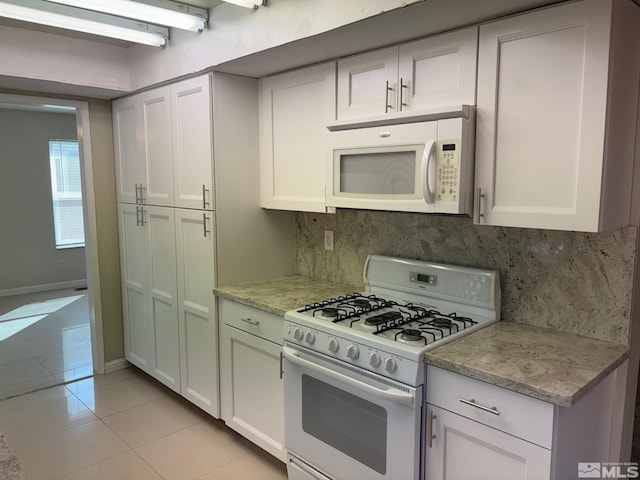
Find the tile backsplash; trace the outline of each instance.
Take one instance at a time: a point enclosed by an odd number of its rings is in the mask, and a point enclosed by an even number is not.
[[[315,278],[351,284],[357,289],[362,288],[362,273],[366,256],[371,253],[484,268],[496,269],[500,272],[502,292],[502,318],[620,343],[628,343],[633,275],[638,227],[627,227],[600,234],[482,226],[474,226],[469,217],[423,215],[407,213],[339,210],[337,214],[296,213],[297,272]],[[324,230],[334,230],[336,248],[331,252],[324,249]]]

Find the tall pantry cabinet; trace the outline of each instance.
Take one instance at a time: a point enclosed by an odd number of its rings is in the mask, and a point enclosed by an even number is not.
[[[290,212],[266,212],[259,207],[257,108],[257,81],[218,73],[193,78],[114,101],[113,108],[123,302],[125,356],[127,360],[215,417],[219,417],[218,330],[214,286],[291,274],[294,270],[293,219]]]

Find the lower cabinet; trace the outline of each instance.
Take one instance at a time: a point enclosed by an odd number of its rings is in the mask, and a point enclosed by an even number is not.
[[[228,426],[284,462],[286,455],[284,448],[284,415],[283,384],[280,373],[280,358],[282,339],[283,318],[269,313],[222,298],[220,308],[221,331],[220,335],[221,409],[222,418]]]
[[[427,415],[430,420],[432,437],[427,459],[427,479],[466,480],[470,479],[483,480],[541,480],[550,478],[551,451],[465,417],[435,406],[427,405]]]
[[[132,363],[177,392],[180,392],[180,376],[177,303],[175,228],[174,208],[165,207],[119,204],[121,263],[123,289],[125,357]]]
[[[183,209],[175,209],[177,278],[177,311],[180,345],[180,392],[182,396],[216,418],[220,417],[218,378],[218,332],[215,302],[216,298],[212,291],[215,285],[215,270],[214,266],[215,238],[214,212]]]
[[[618,376],[625,376],[626,364],[622,365],[571,406],[562,407],[429,365],[427,369],[425,440],[425,480],[541,480],[578,478],[579,462],[620,462],[615,439],[620,433],[616,428],[615,390]]]
[[[119,204],[119,219],[125,348],[125,356],[127,360],[216,418],[220,417],[218,379],[218,341],[214,289],[214,213],[157,206],[126,204]]]

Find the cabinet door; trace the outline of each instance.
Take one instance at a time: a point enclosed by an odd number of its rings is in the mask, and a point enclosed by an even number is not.
[[[210,83],[210,75],[205,75],[171,85],[171,108],[173,136],[173,160],[175,192],[175,206],[179,207],[210,210],[214,210],[212,134]]]
[[[482,224],[584,231],[597,231],[599,224],[607,93],[610,11],[610,3],[596,0],[567,4],[480,26],[478,72],[476,178],[477,197],[475,221]]]
[[[338,62],[338,120],[343,120],[381,115],[398,111],[398,47],[392,47],[368,53],[354,56],[343,59]]]
[[[171,115],[169,91],[168,86],[142,93],[136,97],[139,103],[140,121],[142,132],[141,146],[145,171],[145,179],[141,193],[143,203],[152,205],[173,206],[174,202],[174,195],[171,128]]]
[[[146,253],[147,235],[145,229],[141,224],[141,207],[131,204],[120,203],[118,211],[119,215],[119,230],[123,307],[124,341],[125,357],[132,363],[148,373],[152,374],[153,370],[152,366],[154,362],[152,334],[153,330],[147,308],[147,257]]]
[[[259,120],[260,138],[260,175],[261,207],[286,210],[325,212],[325,185],[329,148],[327,124],[335,119],[335,63],[329,63],[267,78],[261,79]]]
[[[144,215],[143,219],[148,238],[147,243],[147,270],[149,297],[148,309],[152,328],[152,344],[154,348],[154,363],[152,375],[167,386],[178,392],[180,391],[180,368],[177,299],[175,223],[173,208],[149,206],[143,206]]]
[[[399,111],[411,111],[463,104],[476,105],[476,77],[478,30],[476,26],[468,29],[452,32],[399,46],[399,70],[400,94]]]
[[[281,346],[257,336],[245,332],[228,325],[222,325],[221,340],[221,387],[222,415],[227,425],[284,462],[287,454],[284,449],[284,412],[283,385],[280,376],[280,358]]]
[[[433,416],[431,447],[427,438],[426,451],[426,480],[544,480],[550,478],[551,460],[551,452],[537,445],[525,441],[448,411],[428,404],[427,408]],[[427,424],[427,436],[430,431]]]
[[[117,196],[118,202],[136,203],[138,199],[138,186],[145,182],[144,162],[138,139],[142,133],[138,126],[138,104],[134,96],[113,101],[114,147],[114,151],[116,166]]]
[[[218,362],[218,334],[215,305],[215,297],[212,290],[215,286],[214,241],[215,229],[213,212],[176,209],[176,229],[178,296],[178,309],[180,337],[181,394],[186,398],[213,416],[219,419]]]

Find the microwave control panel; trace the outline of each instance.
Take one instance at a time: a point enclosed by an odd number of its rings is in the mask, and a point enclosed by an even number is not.
[[[437,146],[437,169],[436,188],[435,195],[436,201],[449,202],[458,202],[460,189],[460,140],[453,141],[438,141]]]

